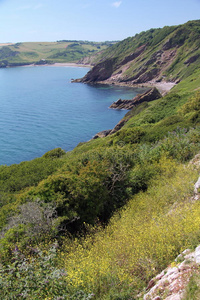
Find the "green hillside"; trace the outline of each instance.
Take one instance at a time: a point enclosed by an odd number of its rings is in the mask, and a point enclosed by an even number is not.
[[[77,62],[82,58],[89,55],[93,55],[97,52],[104,50],[112,44],[112,42],[106,42],[102,43],[82,41],[72,41],[62,40],[64,41],[50,42],[28,42],[12,44],[9,44],[5,46],[0,46],[0,67],[21,65],[28,64],[34,64],[32,63],[40,64],[60,62]]]
[[[102,53],[96,56],[95,67],[82,80],[86,82],[92,82],[110,80],[108,81],[116,83],[123,82],[129,82],[133,84],[143,83],[154,80],[159,82],[163,80],[177,82],[192,74],[195,70],[199,68],[200,60],[200,20],[190,21],[185,24],[171,27],[167,26],[163,28],[149,30],[128,38],[123,41],[116,44]]]
[[[172,70],[165,68],[166,75],[175,80],[180,79],[169,93],[159,99],[149,102],[143,102],[132,109],[123,117],[127,121],[121,129],[103,138],[99,138],[80,144],[72,151],[66,153],[60,148],[51,150],[39,158],[18,164],[0,167],[0,289],[2,299],[78,299],[119,300],[142,299],[149,281],[165,268],[171,264],[179,253],[187,248],[193,249],[200,244],[200,210],[199,193],[194,194],[194,185],[198,178],[200,169],[200,78],[199,58],[186,69],[184,62],[195,53],[198,43],[196,36],[200,29],[200,21],[193,21],[182,25],[147,31],[112,46],[102,54],[108,61],[114,73],[122,61],[145,43],[150,56],[169,41],[178,54],[179,59]],[[193,269],[193,277],[188,286],[186,299],[199,299],[199,267]],[[166,299],[170,291],[160,290],[159,298]],[[185,39],[181,38],[180,30],[189,28]],[[143,64],[148,61],[146,49],[143,58]],[[143,57],[138,56],[138,65]],[[191,36],[195,37],[190,44]]]

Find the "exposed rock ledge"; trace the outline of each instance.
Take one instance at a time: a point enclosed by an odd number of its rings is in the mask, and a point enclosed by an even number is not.
[[[95,135],[93,138],[94,139],[101,138],[105,137],[110,134],[112,130],[106,130],[99,132],[96,134]]]
[[[119,109],[125,109],[129,110],[136,106],[136,105],[140,104],[144,102],[148,102],[161,98],[162,96],[156,87],[155,87],[148,90],[144,93],[142,94],[138,94],[137,96],[130,100],[124,100],[120,99],[117,101],[111,104],[110,108]]]
[[[146,288],[146,292],[143,296],[143,300],[180,300],[184,299],[187,286],[192,275],[199,273],[200,261],[200,245],[198,245],[194,251],[187,249],[177,256],[174,262],[159,274],[155,277],[150,280]],[[190,201],[199,201],[200,197],[200,176],[194,186],[194,194]],[[190,164],[196,166],[200,166],[200,152],[191,160]],[[141,295],[137,297],[141,299]]]
[[[163,299],[168,300],[179,300],[184,299],[185,289],[192,275],[199,270],[200,260],[200,246],[198,246],[193,253],[190,249],[187,249],[180,254],[178,256],[172,264],[168,268],[164,270],[154,278],[150,280],[148,285],[146,291],[148,291],[143,297],[144,300],[159,300]]]

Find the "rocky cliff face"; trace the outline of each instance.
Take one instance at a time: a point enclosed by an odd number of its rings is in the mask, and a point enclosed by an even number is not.
[[[200,258],[200,245],[193,251],[187,249],[182,252],[169,267],[164,270],[154,278],[150,280],[146,290],[147,291],[143,298],[145,300],[163,300],[161,299],[170,300],[180,300],[184,298],[185,292],[186,287],[190,279],[193,274],[199,272]]]
[[[74,80],[80,82],[93,83],[106,80],[107,79],[111,77],[114,69],[113,67],[114,65],[115,59],[109,59],[94,66],[93,69],[88,72],[82,79]]]
[[[107,83],[128,83],[133,85],[138,84],[147,83],[151,81],[157,82],[166,81],[174,82],[179,81],[200,66],[200,52],[199,54],[200,42],[199,36],[200,28],[200,20],[195,20],[179,26],[165,27],[161,29],[152,29],[118,43],[109,48],[98,57],[99,62],[95,64],[94,68],[83,78],[79,81],[89,83],[96,83],[100,81],[103,81]]]
[[[142,94],[138,94],[137,96],[130,100],[122,100],[120,99],[112,104],[111,104],[110,108],[119,109],[127,109],[127,110],[131,109],[137,105],[142,103],[144,102],[148,102],[161,98],[162,96],[158,90],[155,87],[148,90],[144,93]]]

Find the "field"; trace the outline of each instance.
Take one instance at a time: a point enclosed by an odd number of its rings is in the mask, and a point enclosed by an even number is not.
[[[55,42],[30,42],[11,44],[0,44],[0,65],[5,66],[19,65],[36,63],[37,64],[53,63],[57,62],[61,63],[68,62],[76,62],[85,57],[93,55],[98,52],[104,50],[109,47],[112,43],[107,42],[103,43],[99,42],[75,41],[59,41]]]

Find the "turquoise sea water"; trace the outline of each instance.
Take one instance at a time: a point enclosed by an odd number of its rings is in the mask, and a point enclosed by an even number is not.
[[[110,104],[120,98],[125,99],[129,99],[135,96],[139,91],[130,88],[109,86],[101,85],[95,86],[79,83],[71,83],[71,78],[80,78],[89,70],[88,68],[68,67],[39,66],[37,67],[18,67],[14,68],[0,69],[0,164],[5,164],[9,165],[41,156],[46,152],[56,147],[60,147],[67,151],[73,149],[79,142],[83,142],[89,140],[98,132],[104,130],[113,128],[124,115],[126,111],[113,110],[108,108]]]

